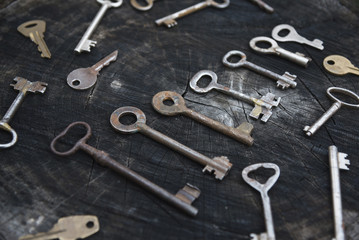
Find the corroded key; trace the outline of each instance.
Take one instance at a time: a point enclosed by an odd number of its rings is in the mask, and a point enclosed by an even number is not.
[[[332,55],[327,57],[323,60],[323,64],[326,70],[331,73],[335,75],[341,76],[349,73],[359,75],[359,68],[355,67],[350,61],[350,60],[342,56],[338,55]]]
[[[153,2],[156,0],[146,0],[147,5],[143,5],[139,4],[137,0],[132,0],[130,1],[132,6],[138,10],[142,11],[146,11],[150,10],[153,6]]]
[[[205,166],[202,172],[214,173],[216,179],[222,180],[228,173],[232,166],[227,157],[223,156],[211,159],[192,149],[157,131],[149,127],[146,123],[146,117],[144,113],[139,109],[134,107],[121,107],[114,111],[111,116],[110,121],[113,128],[119,132],[127,134],[139,132],[149,137],[158,142],[163,144],[172,149],[201,164]],[[130,125],[121,124],[120,119],[127,115],[132,115],[136,117],[137,121]]]
[[[190,109],[186,107],[185,102],[182,96],[175,92],[167,91],[163,91],[158,93],[153,97],[152,101],[152,105],[156,111],[164,115],[168,116],[172,116],[180,114],[187,116],[215,130],[220,132],[241,142],[250,146],[253,145],[253,138],[251,137],[251,133],[253,129],[253,125],[246,122],[242,123],[239,127],[235,128],[230,127],[223,124],[207,117]],[[170,100],[173,104],[170,106],[165,105],[163,101]]]

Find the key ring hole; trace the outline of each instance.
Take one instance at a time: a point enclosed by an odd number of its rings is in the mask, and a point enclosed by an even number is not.
[[[259,37],[253,38],[250,42],[250,46],[253,50],[264,53],[275,53],[275,48],[279,46],[278,45],[276,41],[268,37],[265,37],[261,36]],[[270,46],[266,48],[263,47],[260,47],[257,45],[264,46]],[[264,44],[266,45],[263,45]]]
[[[172,98],[167,98],[163,100],[163,104],[167,106],[173,106],[175,103]]]
[[[277,34],[279,36],[283,38],[288,36],[289,35],[291,31],[288,29],[284,28],[280,30]]]
[[[1,141],[5,141],[8,143],[0,143],[0,149],[9,148],[16,144],[18,138],[17,135],[16,131],[10,127],[11,126],[6,123],[0,122],[0,139],[6,139]]]
[[[81,82],[79,79],[76,79],[72,81],[72,85],[75,86],[79,86]]]
[[[229,52],[223,57],[222,61],[225,66],[233,68],[240,67],[245,63],[247,58],[245,54],[242,52],[237,50],[233,50]]]
[[[335,65],[335,61],[331,60],[329,60],[326,62],[330,65]]]
[[[125,125],[129,126],[127,125],[132,125],[136,123],[137,122],[137,118],[135,114],[133,113],[124,113],[124,114],[119,116],[119,120],[121,124]]]
[[[344,106],[350,107],[353,108],[359,108],[359,96],[355,93],[349,90],[342,88],[336,87],[332,87],[327,89],[327,93],[329,97],[330,98],[335,101],[339,102]],[[339,98],[341,99],[345,99],[343,100],[339,100]]]
[[[256,44],[257,47],[264,49],[268,49],[272,47],[272,44],[270,42],[266,41],[258,41]]]
[[[93,221],[90,221],[86,223],[86,227],[90,229],[94,227],[95,225]]]
[[[261,184],[265,184],[268,180],[271,177],[275,175],[275,170],[271,168],[269,168],[259,167],[259,168],[255,170],[248,173],[248,177],[255,180]]]
[[[117,109],[111,114],[110,121],[111,124],[114,129],[122,133],[129,134],[138,132],[139,130],[138,124],[145,124],[146,122],[146,117],[144,113],[139,109],[134,107],[122,107]]]
[[[218,2],[214,0],[210,0],[212,6],[213,6],[217,8],[225,8],[229,6],[230,2],[230,0],[220,0],[220,2]]]
[[[34,27],[38,25],[37,23],[33,23],[29,25],[24,26],[26,27],[24,28],[28,28],[29,29]]]

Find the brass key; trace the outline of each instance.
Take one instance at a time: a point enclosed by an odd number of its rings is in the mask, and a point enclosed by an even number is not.
[[[359,75],[359,68],[355,67],[350,61],[350,60],[342,56],[338,55],[333,55],[326,57],[323,62],[323,64],[326,70],[331,73],[335,75],[341,76],[350,73],[354,74]]]

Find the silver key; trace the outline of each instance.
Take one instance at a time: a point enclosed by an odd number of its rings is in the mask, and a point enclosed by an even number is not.
[[[324,49],[323,45],[323,41],[316,39],[312,41],[309,40],[299,35],[295,29],[291,25],[285,24],[281,24],[277,26],[272,30],[272,37],[276,40],[282,42],[295,42],[308,45],[317,49],[322,50]],[[279,33],[280,32],[284,30],[288,30],[290,32],[285,36],[280,36]]]
[[[254,105],[254,107],[250,114],[251,117],[257,119],[261,116],[261,120],[266,123],[272,114],[271,108],[279,105],[281,98],[276,99],[275,95],[271,93],[268,93],[260,99],[255,98],[229,88],[217,83],[218,76],[213,72],[208,70],[203,70],[194,75],[190,82],[191,89],[198,93],[206,93],[214,89],[218,91],[248,103]],[[211,79],[211,81],[206,88],[201,88],[197,85],[198,81],[204,76],[209,76]]]
[[[270,163],[259,163],[257,164],[251,165],[245,168],[242,172],[242,176],[244,180],[252,187],[261,193],[261,196],[263,204],[265,222],[266,226],[266,232],[259,234],[253,234],[255,233],[250,234],[252,240],[275,240],[275,234],[272,214],[271,210],[270,199],[268,195],[268,192],[276,182],[279,177],[280,173],[280,169],[276,164]],[[262,184],[255,180],[247,176],[249,173],[258,169],[262,167],[265,168],[275,169],[275,174],[269,178],[265,184]]]
[[[93,20],[75,49],[76,52],[80,53],[84,51],[90,52],[91,51],[90,47],[94,47],[97,43],[98,42],[89,39],[93,32],[96,28],[104,15],[109,8],[114,7],[116,8],[121,6],[123,2],[123,0],[113,0],[115,1],[107,0],[97,0],[98,3],[102,4],[102,6],[97,14]]]
[[[237,68],[244,67],[260,74],[268,77],[276,81],[278,89],[279,88],[286,89],[290,87],[294,88],[298,85],[295,81],[297,77],[296,75],[293,75],[287,72],[284,73],[286,74],[280,75],[278,74],[266,69],[251,62],[247,61],[247,57],[246,56],[243,52],[236,50],[232,50],[225,55],[222,60],[224,65],[231,68]],[[239,61],[234,63],[230,62],[230,58],[234,56],[238,56],[242,58]]]
[[[157,131],[149,127],[146,123],[146,117],[144,113],[139,109],[134,107],[121,107],[113,112],[110,119],[111,124],[113,128],[122,133],[128,134],[133,133],[139,132],[168,147],[205,166],[202,172],[214,173],[216,179],[222,180],[228,173],[232,166],[227,157],[223,156],[211,159],[192,149]],[[121,124],[120,120],[122,117],[127,115],[132,115],[136,117],[137,121],[130,125]]]
[[[334,101],[336,102],[323,114],[321,118],[320,118],[311,126],[305,126],[304,131],[305,131],[307,136],[311,136],[331,117],[343,106],[349,107],[352,108],[359,108],[359,104],[357,104],[357,105],[344,102],[333,96],[332,92],[337,92],[351,97],[357,101],[359,102],[359,96],[353,92],[349,90],[343,88],[335,87],[331,87],[327,89],[327,93],[328,97]]]
[[[153,6],[153,2],[156,0],[146,0],[147,5],[143,5],[145,6],[139,4],[137,0],[132,0],[130,1],[132,6],[136,9],[142,11],[146,11],[150,10]]]
[[[116,61],[118,53],[118,51],[116,50],[107,56],[91,67],[85,68],[80,68],[73,71],[68,75],[67,80],[68,85],[72,88],[78,90],[85,90],[91,88],[96,82],[100,71],[103,67],[108,66],[111,62]]]
[[[294,53],[286,50],[280,47],[275,40],[272,39],[267,37],[260,36],[260,37],[253,38],[250,42],[250,47],[255,51],[266,54],[274,54],[291,61],[304,67],[307,67],[309,62],[313,59],[310,58],[305,56],[304,54],[300,53]],[[266,42],[268,43],[272,46],[266,49],[262,48],[261,48],[255,45],[259,42]]]
[[[206,0],[202,2],[170,15],[155,21],[158,26],[162,25],[166,25],[169,28],[176,26],[177,24],[176,20],[185,16],[192,13],[210,6],[222,9],[228,7],[230,3],[230,0],[221,0],[224,2],[222,3],[218,3],[214,0]]]

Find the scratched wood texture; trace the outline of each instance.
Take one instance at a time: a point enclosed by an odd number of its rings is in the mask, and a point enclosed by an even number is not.
[[[191,5],[196,1],[191,0],[155,2],[153,9],[144,13],[134,10],[127,0],[119,9],[110,9],[91,38],[99,43],[90,53],[74,54],[73,50],[99,8],[99,4],[94,1],[27,0],[23,1],[2,1],[0,13],[0,98],[1,114],[5,113],[17,94],[9,85],[15,76],[21,76],[33,81],[43,81],[49,84],[45,95],[29,94],[11,123],[20,137],[15,147],[0,152],[0,239],[13,240],[25,234],[49,230],[58,218],[69,215],[90,214],[99,216],[101,231],[87,239],[249,239],[249,233],[259,233],[265,230],[260,195],[242,180],[241,170],[248,165],[261,162],[273,162],[280,166],[281,176],[270,192],[271,202],[277,239],[310,239],[321,240],[334,238],[328,153],[328,146],[334,144],[352,160],[349,172],[341,172],[344,219],[347,239],[359,240],[359,173],[358,122],[359,110],[342,109],[311,138],[305,137],[302,128],[312,123],[332,104],[325,92],[328,87],[337,86],[359,92],[358,76],[350,75],[337,77],[326,72],[322,65],[323,58],[332,54],[344,55],[359,66],[358,1],[323,0],[319,1],[305,0],[297,1],[267,0],[277,10],[273,15],[267,14],[248,1],[233,0],[230,6],[224,10],[210,8],[179,20],[176,28],[155,27],[155,19]],[[191,218],[111,171],[93,163],[91,157],[82,152],[69,157],[58,157],[51,152],[49,146],[52,139],[70,123],[79,120],[89,122],[94,134],[88,143],[107,152],[115,159],[173,193],[181,188],[188,182],[200,188],[203,193],[193,205],[199,209],[198,217]],[[121,106],[136,106],[146,113],[148,125],[208,156],[227,156],[234,165],[230,173],[221,183],[212,176],[201,172],[202,166],[140,134],[123,135],[114,131],[109,124],[110,114]],[[255,146],[247,147],[184,116],[166,117],[155,112],[150,104],[153,95],[162,90],[176,91],[184,96],[189,107],[232,127],[246,121],[254,125]],[[190,90],[188,82],[195,73],[203,69],[216,71],[222,84],[258,97],[269,92],[282,97],[281,105],[276,109],[268,123],[264,124],[249,117],[251,106],[216,92],[199,95]],[[251,38],[262,35],[270,36],[272,28],[281,23],[291,24],[303,35],[310,39],[318,38],[324,41],[326,50],[322,51],[294,43],[279,43],[283,48],[308,54],[313,60],[306,69],[275,56],[257,54],[249,48],[248,43]],[[284,91],[277,89],[273,81],[244,69],[230,70],[220,62],[224,54],[233,49],[243,50],[251,61],[281,74],[287,71],[298,76],[296,88]],[[87,91],[75,91],[66,85],[66,76],[74,69],[92,65],[115,49],[119,50],[118,60],[102,70],[95,87]],[[49,60],[41,58],[34,44],[15,30],[21,23],[34,19],[46,20],[47,26],[45,38],[53,57]],[[8,135],[1,133],[2,141],[8,140]]]

